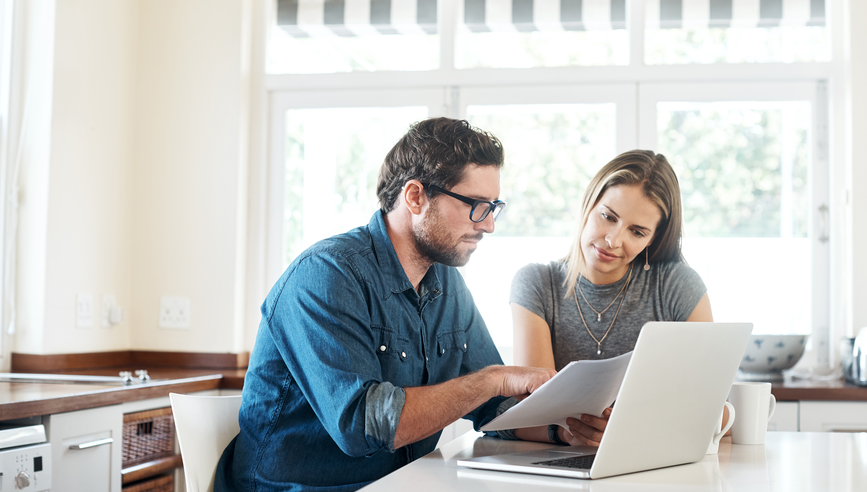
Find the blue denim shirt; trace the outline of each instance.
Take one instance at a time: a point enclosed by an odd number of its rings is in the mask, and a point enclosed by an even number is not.
[[[434,450],[440,433],[398,449],[393,449],[395,433],[406,396],[403,388],[437,384],[502,361],[460,273],[454,268],[436,264],[429,269],[416,292],[403,271],[387,232],[382,213],[377,211],[367,225],[317,243],[299,256],[287,269],[270,292],[261,309],[262,318],[246,376],[239,419],[241,432],[224,451],[217,469],[216,490],[262,491],[311,490],[355,490]],[[467,415],[477,429],[495,416],[503,398],[494,398]]]

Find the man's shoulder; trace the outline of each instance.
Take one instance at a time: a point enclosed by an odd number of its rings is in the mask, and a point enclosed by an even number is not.
[[[372,250],[373,246],[372,238],[369,230],[367,226],[360,226],[355,229],[320,240],[309,247],[298,256],[298,260],[313,256],[338,256],[347,257],[367,254]]]

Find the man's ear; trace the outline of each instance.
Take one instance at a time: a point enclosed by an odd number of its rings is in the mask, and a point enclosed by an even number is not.
[[[424,186],[417,180],[409,180],[404,186],[402,193],[402,198],[409,211],[414,215],[420,215],[429,202],[429,199],[424,189]]]

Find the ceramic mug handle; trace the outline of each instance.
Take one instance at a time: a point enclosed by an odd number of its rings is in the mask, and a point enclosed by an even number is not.
[[[719,441],[732,426],[735,420],[736,413],[734,408],[730,402],[726,401],[725,406],[728,410],[728,417],[727,421],[720,432],[715,434],[712,441],[712,444],[715,445],[719,444]]]
[[[769,410],[768,421],[770,420],[774,413],[775,412],[776,402],[775,396],[773,394],[769,394]]]

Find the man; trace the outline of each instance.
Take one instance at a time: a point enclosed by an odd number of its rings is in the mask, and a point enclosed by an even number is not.
[[[432,451],[443,427],[464,416],[473,420],[476,428],[495,417],[506,397],[529,394],[555,374],[550,370],[504,366],[457,267],[466,264],[484,233],[494,232],[494,220],[506,204],[499,200],[499,171],[504,159],[502,146],[494,136],[471,127],[467,122],[438,117],[414,124],[387,156],[381,170],[377,190],[381,208],[367,225],[319,242],[296,258],[273,288],[262,306],[263,315],[244,385],[239,434],[226,449],[218,465],[215,490],[355,490]]]

